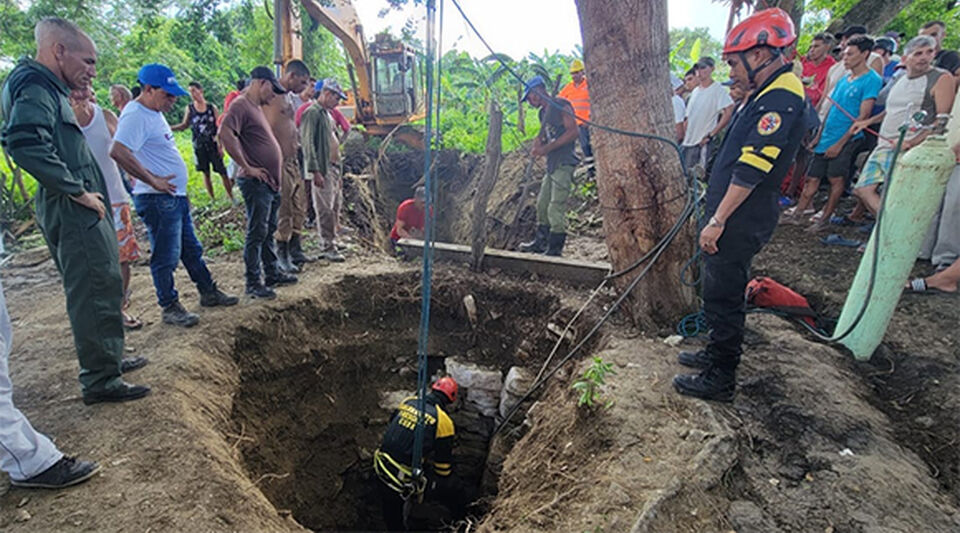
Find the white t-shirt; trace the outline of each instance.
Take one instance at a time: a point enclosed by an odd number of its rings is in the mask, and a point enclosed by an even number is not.
[[[699,86],[694,89],[687,104],[686,111],[687,126],[683,146],[696,146],[718,125],[720,112],[734,103],[725,87],[715,82],[706,88]]]
[[[672,100],[674,113],[674,122],[678,124],[683,122],[685,117],[685,110],[686,106],[682,98],[674,93]]]
[[[176,186],[175,196],[186,196],[188,171],[185,163],[177,149],[172,131],[161,112],[151,110],[136,101],[132,101],[123,108],[113,140],[129,148],[144,168],[159,177],[174,176],[170,181]],[[138,179],[133,189],[134,194],[163,194]]]

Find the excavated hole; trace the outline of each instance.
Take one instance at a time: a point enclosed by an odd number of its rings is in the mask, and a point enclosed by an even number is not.
[[[234,434],[226,436],[237,448],[251,479],[281,513],[289,512],[304,527],[320,531],[378,530],[383,528],[377,484],[370,462],[394,406],[415,388],[417,329],[419,318],[419,277],[415,273],[347,278],[326,293],[281,310],[266,311],[260,324],[238,326],[234,354],[242,378],[233,403]],[[546,287],[493,280],[458,271],[438,274],[434,283],[431,320],[430,373],[467,363],[480,366],[506,376],[510,367],[521,366],[535,374],[556,338],[545,327],[551,322],[562,324],[573,312],[562,308],[557,294]],[[496,475],[512,443],[496,439],[491,453],[490,436],[500,406],[488,404],[494,393],[498,401],[501,393],[462,389],[464,399],[451,414],[457,428],[456,469],[465,482],[478,487],[481,497],[470,510],[474,518],[484,512],[496,490]],[[476,301],[476,324],[472,324],[463,304],[468,294]],[[457,518],[438,513],[445,523],[424,524],[432,529],[450,529]]]

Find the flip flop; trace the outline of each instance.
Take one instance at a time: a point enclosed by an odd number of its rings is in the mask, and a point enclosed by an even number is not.
[[[144,324],[141,320],[135,317],[129,315],[123,312],[123,325],[125,329],[133,331],[134,330],[138,330],[142,328]]]
[[[832,216],[830,219],[830,224],[842,226],[859,226],[864,224],[864,221],[860,221],[854,220],[850,218],[846,214],[841,216]]]
[[[858,247],[862,245],[862,241],[856,240],[846,239],[838,234],[831,234],[819,240],[823,245],[832,245],[848,247]]]
[[[863,225],[857,228],[857,231],[860,233],[867,234],[871,233],[874,227],[875,223],[876,222],[870,222],[868,223]]]
[[[911,294],[934,295],[947,295],[954,296],[958,294],[956,291],[954,292],[945,291],[938,288],[927,286],[925,278],[916,278],[911,280],[905,288],[907,292]]]

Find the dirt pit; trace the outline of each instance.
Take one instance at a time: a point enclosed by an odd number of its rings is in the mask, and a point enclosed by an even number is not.
[[[240,370],[240,385],[233,402],[233,434],[226,436],[238,449],[250,478],[282,514],[288,513],[306,528],[321,531],[378,530],[383,529],[376,477],[372,469],[372,458],[394,407],[412,391],[416,378],[416,356],[419,315],[419,275],[410,273],[359,278],[347,277],[319,299],[304,301],[266,315],[259,327],[238,327],[233,353]],[[542,334],[548,321],[570,318],[557,295],[541,288],[460,275],[439,274],[433,285],[430,350],[430,374],[478,366],[502,379],[512,367],[539,368],[539,360],[553,348],[550,334]],[[461,385],[461,400],[451,414],[459,434],[454,460],[463,482],[478,488],[482,498],[470,509],[474,515],[483,513],[496,488],[496,464],[486,461],[490,435],[499,411],[500,390],[492,405],[488,398],[494,393]],[[463,303],[468,294],[476,304],[476,318],[473,322]],[[460,518],[441,515],[447,521]]]

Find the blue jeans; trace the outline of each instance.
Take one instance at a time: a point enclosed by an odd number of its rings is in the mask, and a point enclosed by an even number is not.
[[[188,199],[184,196],[175,196],[164,194],[134,194],[134,204],[138,214],[147,227],[151,246],[151,256],[150,265],[159,305],[164,308],[178,301],[178,294],[174,286],[174,272],[179,262],[182,261],[190,277],[202,294],[214,290],[215,286],[210,273],[202,257],[203,249],[195,234]]]
[[[245,201],[247,224],[244,251],[245,275],[247,288],[261,285],[261,262],[265,278],[272,278],[278,274],[277,257],[274,250],[274,235],[276,231],[281,195],[259,179],[240,177],[236,180]]]

